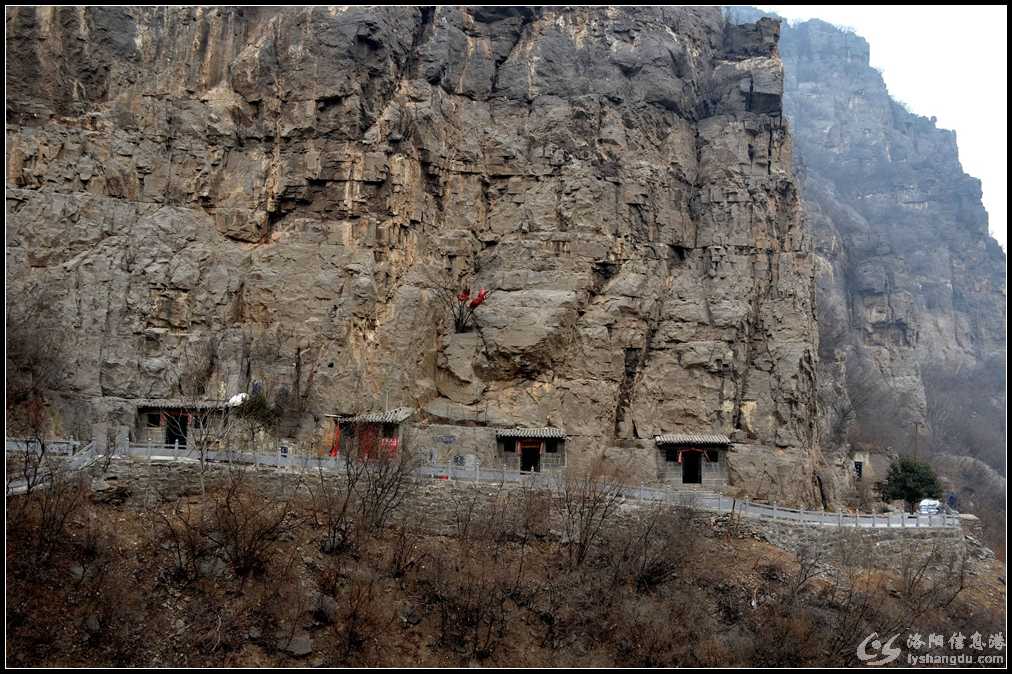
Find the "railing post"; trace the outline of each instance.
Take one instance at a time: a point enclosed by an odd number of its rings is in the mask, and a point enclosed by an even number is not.
[[[772,520],[775,522],[777,519],[777,505],[775,501],[774,501],[772,505]]]
[[[173,454],[174,458],[179,456],[179,441],[177,437],[174,441]]]
[[[906,528],[906,514],[907,513],[903,512],[900,518],[901,528]]]

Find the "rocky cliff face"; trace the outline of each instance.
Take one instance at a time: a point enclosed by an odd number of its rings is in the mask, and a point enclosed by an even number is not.
[[[880,73],[869,66],[869,45],[861,37],[817,20],[782,28],[780,49],[785,66],[785,112],[792,122],[805,208],[816,241],[821,367],[819,379],[827,418],[825,441],[839,460],[849,443],[902,450],[976,455],[1003,470],[1006,315],[1006,256],[989,234],[979,181],[965,174],[959,163],[955,132],[937,128],[934,121],[912,114],[889,96]]]
[[[133,399],[174,395],[181,351],[213,335],[223,347],[209,374],[210,389],[230,394],[250,383],[249,329],[284,330],[282,344],[257,366],[282,378],[310,351],[316,366],[303,434],[320,427],[323,412],[413,404],[434,420],[475,424],[557,425],[569,432],[574,460],[600,451],[647,465],[653,458],[652,435],[667,431],[736,431],[743,444],[730,465],[737,482],[785,500],[813,501],[817,438],[812,244],[801,218],[789,136],[781,119],[782,65],[777,52],[778,23],[727,25],[717,8],[446,8],[311,8],[307,9],[17,8],[8,10],[8,260],[13,284],[39,279],[57,290],[76,369],[67,393],[92,415],[128,416]],[[454,334],[432,286],[463,281],[496,289],[470,333]]]

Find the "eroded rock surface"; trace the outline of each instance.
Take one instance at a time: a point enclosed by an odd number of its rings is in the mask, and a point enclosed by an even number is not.
[[[825,355],[839,362],[835,374],[830,367],[820,385],[837,387],[841,395],[862,395],[869,386],[888,392],[895,405],[879,411],[892,433],[864,433],[900,451],[934,450],[943,453],[972,454],[1004,466],[1001,432],[1006,354],[1006,256],[988,232],[988,218],[981,201],[981,182],[965,174],[959,162],[955,132],[938,128],[934,121],[911,113],[889,96],[880,73],[869,66],[869,46],[863,38],[816,20],[783,28],[781,47],[786,69],[785,110],[793,122],[798,152],[805,166],[802,190],[817,252],[817,289]],[[953,424],[944,398],[967,392],[944,387],[943,380],[959,382],[977,399],[970,406],[979,426],[990,434],[947,432]],[[842,339],[830,333],[846,330]],[[996,376],[1002,383],[989,389]]]
[[[172,395],[176,360],[186,344],[221,334],[225,353],[213,375],[229,395],[246,384],[242,331],[252,326],[285,326],[297,336],[278,357],[277,372],[288,372],[294,348],[315,348],[320,364],[303,434],[321,427],[323,413],[375,405],[414,405],[439,421],[562,426],[569,434],[572,461],[608,448],[609,457],[638,456],[649,474],[653,434],[668,431],[727,431],[751,446],[742,482],[760,474],[765,491],[780,500],[813,502],[817,456],[812,243],[801,218],[789,135],[780,114],[784,70],[777,51],[778,22],[727,26],[718,8],[63,8],[8,9],[8,261],[14,283],[40,278],[60,292],[76,366],[69,394],[99,414],[128,415],[130,399]],[[497,289],[477,314],[474,335],[454,335],[429,281],[433,271],[469,272],[475,284]]]

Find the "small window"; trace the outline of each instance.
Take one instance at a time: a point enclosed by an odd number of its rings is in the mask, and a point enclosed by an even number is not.
[[[664,450],[665,456],[665,461],[672,463],[678,463],[678,448],[674,446],[666,445]]]
[[[147,420],[146,422],[148,427],[161,427],[161,413],[149,413],[145,415]]]
[[[863,462],[859,461],[854,461],[855,481],[859,481],[862,479],[863,471]]]
[[[706,449],[705,452],[705,460],[711,463],[717,463],[719,460],[718,451],[715,449]]]
[[[382,432],[382,438],[392,438],[396,437],[397,431],[397,424],[387,423],[383,425]]]
[[[546,439],[545,444],[545,451],[548,453],[557,453],[559,449],[559,441],[556,439]]]

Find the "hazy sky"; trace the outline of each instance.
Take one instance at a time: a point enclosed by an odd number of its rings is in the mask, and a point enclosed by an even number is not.
[[[937,117],[937,126],[956,131],[961,163],[965,172],[982,180],[983,198],[992,234],[1007,251],[1007,6],[800,6],[758,5],[765,11],[774,12],[791,21],[818,18],[833,24],[852,28],[869,42],[871,65],[880,69],[892,97],[905,103],[917,115]]]

